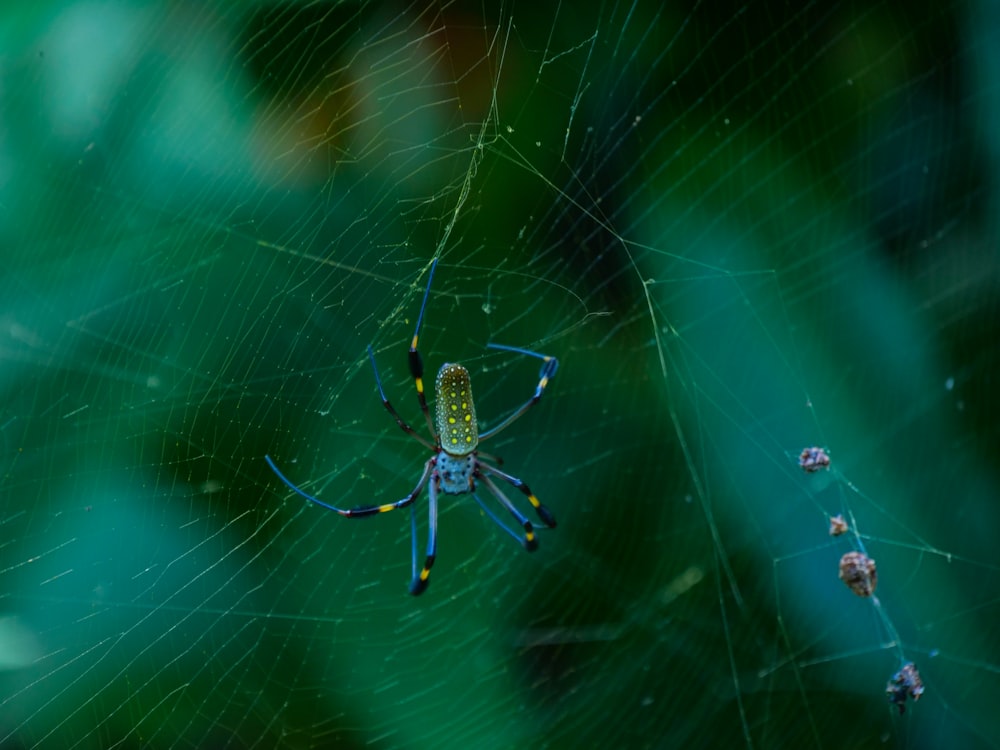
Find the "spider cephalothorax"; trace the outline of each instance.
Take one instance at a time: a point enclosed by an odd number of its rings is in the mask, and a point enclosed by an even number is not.
[[[474,474],[478,463],[475,456],[475,452],[462,455],[454,455],[442,450],[436,458],[436,470],[440,478],[441,490],[447,494],[463,494],[475,490],[475,478]]]

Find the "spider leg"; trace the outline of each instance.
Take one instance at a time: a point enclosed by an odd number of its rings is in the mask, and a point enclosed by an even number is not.
[[[418,496],[427,480],[437,457],[433,457],[426,462],[422,476],[413,491],[401,500],[388,504],[356,507],[351,509],[342,509],[329,504],[309,494],[291,482],[279,469],[270,456],[266,454],[265,459],[272,470],[281,481],[291,490],[314,503],[333,511],[342,516],[352,518],[357,518],[371,516],[405,507],[412,504]]]
[[[480,474],[478,478],[490,492],[524,528],[524,540],[519,539],[527,551],[531,552],[537,550],[538,544],[531,522],[523,515],[503,493],[497,485],[486,475]],[[488,515],[504,529],[511,533],[492,513]]]
[[[483,451],[477,449],[476,453],[478,457],[482,457],[495,464],[499,466],[503,466],[504,462],[500,456]]]
[[[372,347],[369,344],[368,351],[370,359],[374,372],[379,392],[383,405],[393,417],[401,429],[406,433],[417,440],[429,449],[436,450],[436,446],[420,435],[409,425],[401,418],[389,401],[384,392],[382,384],[373,353]]]
[[[558,368],[558,361],[555,357],[515,347],[500,344],[488,343],[487,348],[509,351],[535,357],[544,360],[539,375],[539,380],[534,393],[530,399],[499,424],[483,433],[479,437],[480,442],[491,438],[514,422],[522,416],[541,399],[543,393],[550,380],[555,374]]]
[[[410,593],[415,596],[422,594],[426,589],[429,583],[429,573],[435,561],[437,541],[438,493],[439,478],[436,471],[432,475],[428,488],[429,506],[429,534],[424,565],[419,574],[414,576],[409,589]],[[414,522],[414,551],[413,568],[415,572],[416,566],[415,520]]]
[[[422,358],[417,348],[419,332],[424,314],[438,258],[434,258],[431,266],[427,285],[408,354],[408,365],[416,387],[419,403],[430,431],[432,435],[436,435],[432,419],[430,415],[423,384],[423,365]]]
[[[520,544],[523,543],[523,539],[498,517],[474,491],[472,495],[483,511],[489,518],[515,541]]]
[[[417,577],[417,547],[418,549],[417,538],[416,507],[414,503],[410,505],[411,512],[411,578],[414,579]]]
[[[526,496],[540,518],[545,525],[550,528],[554,528],[558,525],[553,515],[537,498],[523,481],[497,468],[483,462],[479,461],[479,465],[482,470],[505,481],[520,491]]]

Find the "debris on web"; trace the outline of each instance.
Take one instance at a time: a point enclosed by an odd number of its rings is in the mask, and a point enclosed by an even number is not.
[[[909,662],[893,675],[886,687],[886,692],[890,702],[898,706],[900,714],[905,713],[905,705],[907,698],[912,698],[915,703],[924,692],[924,687],[919,673],[913,662]]]
[[[899,636],[874,593],[877,586],[877,567],[875,561],[865,552],[859,535],[854,531],[862,550],[851,550],[842,555],[839,562],[839,578],[857,596],[871,599],[877,610],[892,642],[899,644]],[[901,658],[902,667],[894,673],[885,687],[889,702],[897,706],[901,715],[905,712],[907,700],[912,699],[915,703],[924,692],[924,686],[920,675],[914,663]],[[830,468],[830,457],[821,447],[804,448],[799,455],[799,465],[807,474]],[[828,532],[831,537],[839,537],[852,530],[843,513],[828,515],[829,523]]]
[[[823,469],[829,469],[830,463],[829,455],[821,448],[817,447],[809,447],[802,450],[799,457],[799,465],[806,473],[813,473]]]
[[[840,561],[839,570],[839,578],[857,595],[863,597],[870,597],[873,593],[877,584],[876,566],[874,561],[866,555],[856,550],[843,555]]]

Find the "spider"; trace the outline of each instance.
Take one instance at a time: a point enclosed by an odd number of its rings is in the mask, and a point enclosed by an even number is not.
[[[486,347],[539,358],[543,362],[534,394],[515,411],[491,429],[480,433],[472,395],[469,371],[461,364],[445,363],[439,370],[435,385],[435,418],[431,417],[424,391],[422,358],[417,348],[419,333],[437,262],[436,258],[432,265],[408,355],[409,370],[414,381],[420,407],[433,439],[427,440],[402,419],[385,395],[372,347],[367,348],[382,404],[403,431],[432,452],[415,487],[406,497],[393,503],[341,509],[311,495],[290,481],[268,455],[264,458],[278,478],[289,488],[301,496],[344,517],[353,518],[367,517],[413,505],[424,486],[428,485],[429,507],[429,535],[423,568],[417,573],[416,519],[411,506],[412,548],[412,580],[408,591],[414,596],[422,594],[428,586],[430,571],[436,559],[438,502],[439,493],[454,495],[471,494],[489,518],[530,552],[537,550],[538,544],[531,521],[515,507],[493,479],[500,479],[524,494],[542,522],[549,528],[556,528],[556,519],[522,480],[483,460],[486,455],[496,464],[503,463],[498,457],[479,452],[479,444],[495,436],[522,416],[541,399],[544,390],[557,371],[558,361],[555,357],[507,345],[488,343]],[[522,538],[501,521],[480,499],[475,492],[480,483],[523,528]]]

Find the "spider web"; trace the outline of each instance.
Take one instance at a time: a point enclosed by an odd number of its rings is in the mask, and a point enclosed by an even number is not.
[[[0,246],[4,247],[0,440],[0,743],[5,747],[225,746],[342,747],[998,747],[1000,685],[997,426],[997,92],[999,17],[990,3],[815,3],[793,9],[766,3],[689,3],[600,5],[353,4],[57,3],[5,13],[0,160]],[[395,502],[414,487],[427,451],[400,431],[380,405],[365,347],[374,347],[388,397],[417,430],[424,429],[405,359],[432,258],[439,260],[420,339],[429,384],[444,361],[469,367],[482,426],[494,426],[534,392],[538,360],[484,348],[490,341],[557,355],[561,366],[539,405],[485,447],[528,483],[561,522],[529,556],[468,497],[442,497],[438,558],[427,594],[410,598],[410,516],[405,510],[362,521],[340,518],[291,494],[266,467],[267,453],[304,489],[340,507]],[[875,596],[857,597],[837,578],[840,556],[857,549],[877,562]],[[912,660],[926,689],[902,714],[884,692],[891,675]],[[807,475],[796,462],[810,445],[829,452],[831,469]],[[426,497],[416,504],[420,545],[426,538]],[[834,539],[827,526],[839,513],[851,530]]]

